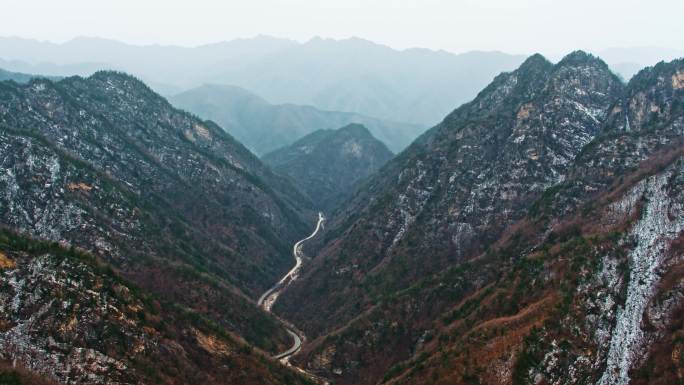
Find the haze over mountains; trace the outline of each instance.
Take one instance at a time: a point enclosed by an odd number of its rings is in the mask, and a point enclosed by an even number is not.
[[[322,109],[357,113],[379,118],[428,126],[437,122],[453,107],[471,98],[499,72],[515,68],[525,57],[494,52],[474,52],[456,55],[445,52],[416,49],[401,51],[360,39],[336,40],[317,38],[302,44],[289,40],[261,36],[251,39],[241,39],[191,48],[168,46],[134,46],[110,40],[94,38],[79,38],[60,44],[13,38],[0,38],[0,66],[8,70],[49,75],[87,75],[98,68],[122,70],[140,77],[167,95],[206,83],[216,83],[240,86],[256,93],[272,103],[292,103],[315,106]]]
[[[406,120],[400,113],[393,119],[428,125],[435,123],[450,111],[451,106],[437,99],[438,93],[448,97],[457,96],[449,102],[457,105],[469,100],[499,72],[517,67],[527,55],[494,52],[470,52],[458,54],[417,48],[400,51],[359,38],[340,40],[315,38],[304,43],[262,35],[252,38],[238,39],[193,47],[150,45],[134,45],[103,38],[78,37],[61,44],[14,37],[0,37],[0,68],[20,72],[59,76],[86,75],[102,69],[122,70],[138,76],[168,95],[207,83],[217,83],[241,86],[264,97],[271,103],[291,103],[313,105],[323,109],[355,112],[388,119],[381,111],[394,109],[401,98],[391,92],[413,91],[409,94],[430,98],[422,103],[437,103],[441,109],[438,113],[434,107],[417,105],[417,111],[425,111]],[[640,68],[684,55],[684,49],[648,47],[615,47],[594,52],[627,80]],[[366,88],[385,88],[377,91],[384,99],[377,99]],[[364,97],[346,93],[352,90],[371,94]],[[299,85],[294,89],[287,88],[294,84]],[[440,71],[440,78],[434,71]]]
[[[403,150],[411,141],[425,130],[423,126],[382,120],[354,113],[320,110],[314,107],[291,104],[272,105],[253,93],[235,86],[215,85],[204,85],[168,98],[174,105],[216,122],[259,156],[279,148],[287,146],[308,134],[318,130],[334,129],[352,123],[362,124],[369,128],[374,135],[396,152]]]
[[[61,44],[8,37],[0,38],[0,69],[53,76],[89,75],[99,69],[113,69],[128,72],[143,79],[155,90],[178,101],[179,105],[203,117],[215,120],[255,152],[261,154],[289,144],[314,130],[335,128],[350,123],[362,123],[394,151],[400,151],[428,127],[437,123],[456,106],[470,100],[498,73],[516,68],[526,57],[498,52],[468,52],[459,54],[421,49],[397,50],[359,38],[340,40],[315,38],[303,43],[265,36],[257,36],[195,47],[165,46],[138,46],[100,38],[79,37]],[[639,69],[663,59],[670,59],[684,54],[678,50],[647,47],[606,49],[600,53],[624,79],[628,79]],[[227,102],[222,102],[218,87],[206,88],[205,84],[237,86],[262,98],[261,102],[279,106],[266,114],[243,113],[239,116],[222,112],[232,108],[235,95],[248,96],[234,88],[223,88]],[[285,108],[292,104],[337,112],[325,116],[307,107]],[[277,135],[271,137],[263,132],[266,124],[275,124]],[[249,104],[255,109],[255,96]],[[357,114],[343,116],[340,112]],[[273,116],[270,122],[265,116]]]

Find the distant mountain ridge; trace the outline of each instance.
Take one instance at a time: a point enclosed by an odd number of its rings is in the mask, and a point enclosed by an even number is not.
[[[358,123],[366,126],[379,139],[385,143],[394,151],[399,151],[406,147],[414,138],[424,131],[424,126],[387,121],[352,113],[320,110],[314,107],[290,104],[273,105],[257,95],[239,87],[211,84],[189,90],[169,98],[170,102],[176,106],[194,113],[205,119],[212,119],[259,156],[288,145],[314,131],[322,129],[334,129],[352,123]]]
[[[499,72],[512,69],[524,60],[524,56],[510,55],[499,52],[470,52],[458,54],[422,49],[411,49],[400,51],[359,38],[352,38],[341,40],[314,38],[307,42],[272,54],[248,67],[224,71],[216,75],[217,81],[233,84],[252,90],[276,103],[290,102],[300,104],[309,104],[323,109],[354,112],[384,119],[426,125],[433,125],[454,106],[471,98]]]
[[[260,94],[274,104],[291,103],[315,106],[320,109],[353,112],[388,120],[415,123],[427,126],[434,125],[455,106],[471,100],[499,72],[515,69],[524,59],[525,55],[511,55],[499,52],[469,52],[457,54],[417,48],[400,51],[359,38],[341,40],[314,38],[304,43],[266,36],[248,38],[190,47],[167,45],[132,45],[109,39],[89,37],[79,37],[60,44],[13,37],[0,37],[0,67],[13,71],[59,76],[88,75],[100,69],[122,70],[139,76],[159,92],[168,95],[206,83],[218,83],[236,85]],[[681,50],[652,47],[610,48],[596,52],[627,80],[640,68],[684,55]]]
[[[275,172],[291,177],[309,197],[319,209],[329,215],[341,203],[349,197],[357,183],[378,170],[393,157],[392,152],[381,142],[372,136],[367,128],[358,124],[351,124],[335,130],[318,130],[298,140],[291,145],[274,151],[263,156],[262,160],[273,168]]]
[[[93,69],[110,69],[126,71],[143,79],[156,89],[165,93],[175,88],[188,89],[206,83],[218,83],[236,85],[260,94],[273,103],[291,103],[316,106],[321,109],[352,112],[387,120],[426,125],[433,125],[454,105],[467,101],[499,72],[515,68],[525,57],[495,52],[474,52],[458,54],[422,49],[399,51],[358,38],[339,40],[314,38],[305,43],[263,36],[249,39],[240,39],[190,48],[174,46],[136,46],[106,39],[81,37],[59,44],[16,38],[0,38],[0,65],[12,71],[40,73],[48,75],[89,75]]]
[[[25,73],[14,72],[3,70],[5,69],[0,68],[0,81],[10,80],[14,81],[18,83],[26,83],[33,79],[38,78],[48,78],[52,80],[59,80],[59,77],[53,77],[41,75],[36,75]]]

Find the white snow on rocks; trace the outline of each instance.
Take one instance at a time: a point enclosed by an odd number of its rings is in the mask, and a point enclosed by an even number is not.
[[[616,325],[613,330],[606,362],[606,368],[597,385],[626,385],[630,382],[629,371],[643,357],[644,332],[641,328],[641,323],[645,309],[653,295],[660,278],[658,270],[662,263],[670,241],[674,239],[680,231],[684,231],[684,207],[680,204],[673,203],[664,188],[672,172],[654,176],[638,184],[623,201],[618,203],[616,209],[624,211],[625,204],[635,204],[642,195],[648,198],[642,216],[632,229],[631,234],[637,242],[635,247],[630,254],[630,276],[625,304],[618,312]]]

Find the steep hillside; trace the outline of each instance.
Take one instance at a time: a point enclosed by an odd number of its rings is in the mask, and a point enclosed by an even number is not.
[[[0,222],[29,235],[79,247],[100,256],[122,271],[123,275],[145,289],[204,315],[266,350],[277,351],[290,344],[289,336],[274,318],[256,309],[247,297],[255,298],[291,266],[291,243],[309,230],[307,215],[301,208],[308,203],[288,181],[272,174],[257,158],[213,123],[201,121],[174,108],[136,79],[118,73],[100,72],[87,79],[69,78],[56,83],[41,79],[22,85],[5,81],[0,86]]]
[[[304,136],[321,129],[332,129],[352,123],[364,124],[378,138],[388,145],[393,151],[400,151],[425,130],[423,126],[395,122],[385,121],[354,113],[320,110],[310,106],[287,104],[273,105],[258,96],[238,87],[218,85],[204,85],[174,96],[170,100],[174,105],[216,122],[257,154],[262,155],[282,147],[288,146]]]
[[[383,295],[406,287],[410,282],[459,262],[493,242],[507,226],[524,215],[526,209],[548,187],[561,181],[578,153],[599,131],[608,109],[621,94],[623,86],[602,61],[577,51],[554,66],[539,55],[532,56],[516,71],[500,75],[476,99],[453,112],[439,125],[432,129],[386,166],[378,176],[369,182],[328,226],[327,236],[329,241],[314,267],[284,295],[275,308],[312,334],[328,331],[357,315]],[[309,293],[305,308],[289,309],[305,292]]]
[[[109,268],[82,251],[62,248],[56,244],[31,240],[0,229],[0,360],[8,360],[0,365],[0,384],[41,384],[64,383],[108,384],[117,383],[144,384],[187,384],[194,383],[217,384],[233,383],[248,384],[303,384],[308,382],[285,368],[267,359],[263,355],[197,314],[171,304],[160,302],[126,283]]]
[[[641,71],[602,113],[597,138],[585,145],[566,166],[562,177],[522,211],[523,215],[480,250],[465,254],[465,258],[438,272],[418,278],[400,291],[387,284],[368,306],[357,300],[363,312],[340,328],[313,341],[298,360],[311,369],[338,379],[338,383],[369,383],[384,382],[402,384],[457,383],[517,384],[562,383],[579,384],[678,383],[684,366],[679,358],[682,331],[681,312],[684,307],[681,265],[683,261],[682,237],[684,233],[683,201],[684,139],[684,62],[677,61]],[[382,269],[376,267],[359,286],[372,294],[377,281],[385,279],[393,264],[407,264],[396,257]],[[364,276],[354,267],[334,270],[334,275]],[[565,60],[577,66],[582,55],[574,54]],[[313,271],[302,279],[310,280],[321,271]],[[337,297],[333,297],[339,307],[345,303]],[[563,127],[564,117],[555,127]],[[395,275],[392,284],[402,280]],[[332,265],[335,259],[321,263]]]
[[[392,320],[407,319],[393,331],[395,337],[374,342],[383,353],[346,361],[344,381],[351,384],[369,376],[378,380],[382,368],[411,356],[425,329],[420,329],[439,315],[440,302],[428,302],[428,315],[377,317],[386,300],[445,270],[461,269],[471,258],[484,252],[514,223],[524,217],[534,201],[548,188],[565,180],[579,152],[600,133],[610,108],[624,92],[624,87],[603,62],[582,52],[574,52],[554,66],[539,55],[532,56],[516,71],[500,75],[471,102],[456,110],[386,166],[379,175],[363,187],[327,228],[327,243],[301,278],[276,302],[275,309],[314,337],[328,335],[328,341],[339,338],[348,322],[368,325],[379,322],[392,329]],[[478,285],[499,274],[500,269],[489,269],[473,275],[470,284]],[[456,287],[451,299],[463,298],[464,291]],[[413,307],[413,301],[400,304],[406,312]],[[323,362],[308,356],[310,365]],[[365,367],[361,362],[376,362],[372,367]],[[324,345],[323,349],[335,349],[339,346]]]
[[[382,167],[393,155],[384,144],[373,137],[366,127],[355,123],[335,130],[320,130],[308,135],[289,146],[267,154],[262,158],[264,162],[272,167],[275,172],[291,177],[310,198],[320,210],[330,213],[349,196],[357,183]]]
[[[683,271],[684,255],[684,130],[684,61],[677,61],[641,71],[630,83],[624,97],[612,107],[602,134],[581,152],[566,180],[550,189],[533,205],[526,218],[511,227],[505,236],[480,257],[472,260],[458,272],[427,284],[416,285],[412,300],[429,295],[444,299],[449,287],[465,289],[459,301],[453,301],[433,324],[432,341],[409,361],[394,368],[385,378],[388,383],[419,384],[434,382],[462,382],[532,384],[544,383],[649,384],[673,384],[681,382],[684,365],[679,356],[682,348],[684,299]],[[491,268],[499,273],[474,285],[461,280],[468,276],[480,276]]]

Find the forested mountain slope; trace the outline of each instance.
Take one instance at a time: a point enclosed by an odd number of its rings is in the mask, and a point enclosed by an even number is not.
[[[328,241],[315,258],[311,268],[281,298],[274,309],[296,320],[316,338],[297,361],[342,383],[485,383],[489,384],[588,383],[677,383],[683,366],[679,358],[684,290],[681,285],[683,213],[682,188],[684,116],[684,62],[676,61],[643,70],[623,87],[598,59],[576,51],[554,66],[535,55],[516,71],[500,76],[472,102],[458,109],[379,172],[388,177],[369,182],[344,214],[328,228]],[[307,292],[304,312],[291,305]]]
[[[381,142],[372,135],[366,127],[356,124],[351,124],[335,130],[320,130],[308,135],[289,146],[269,153],[262,158],[264,162],[272,167],[275,172],[289,176],[309,197],[319,209],[329,214],[340,204],[349,197],[356,184],[375,172],[394,156],[392,152]]]
[[[22,85],[11,82],[0,83],[0,223],[30,236],[80,248],[99,256],[120,270],[126,278],[163,299],[185,306],[267,350],[276,351],[290,343],[289,337],[276,320],[255,308],[247,297],[255,298],[291,266],[291,242],[308,231],[308,202],[289,181],[275,175],[246,149],[213,123],[202,121],[173,107],[135,78],[120,73],[102,72],[85,79],[76,77],[57,82],[41,79]]]

